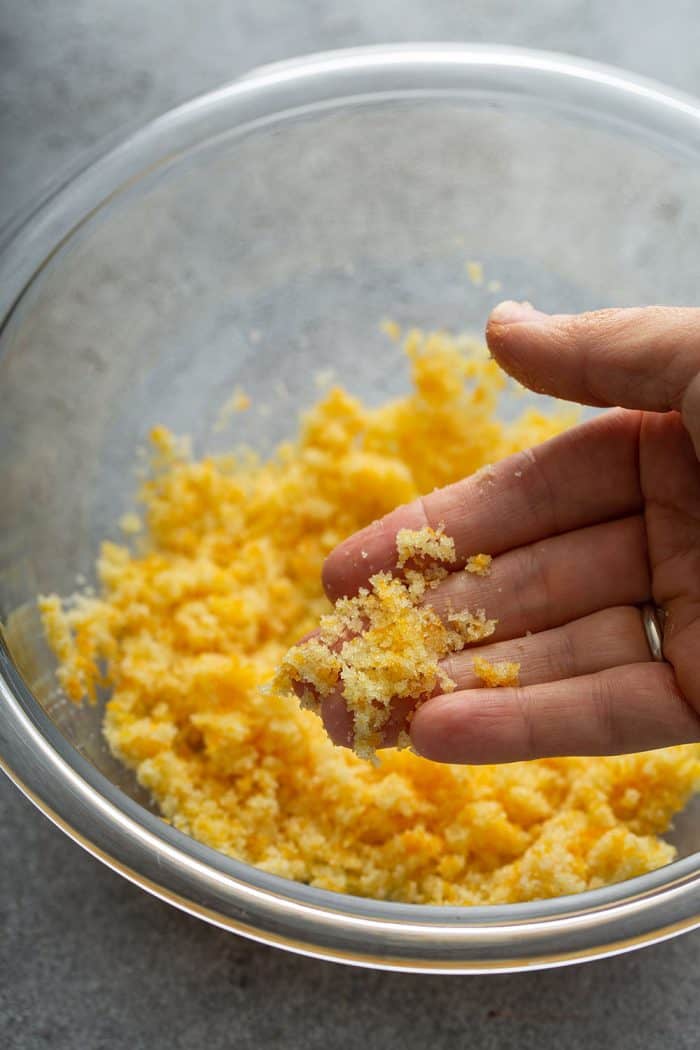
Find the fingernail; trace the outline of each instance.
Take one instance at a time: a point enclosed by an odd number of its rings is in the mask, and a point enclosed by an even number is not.
[[[498,304],[491,313],[490,321],[506,325],[527,322],[547,317],[548,315],[535,309],[531,303],[527,301],[519,302],[511,300],[507,300]]]

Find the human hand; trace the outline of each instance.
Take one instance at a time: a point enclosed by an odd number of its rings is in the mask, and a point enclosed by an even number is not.
[[[455,543],[459,568],[477,550],[495,555],[487,578],[456,571],[430,592],[430,603],[438,612],[481,607],[500,618],[489,645],[472,646],[446,659],[444,666],[457,691],[428,699],[416,709],[409,730],[418,753],[436,761],[460,763],[504,762],[556,755],[625,753],[700,740],[700,309],[651,308],[601,311],[582,315],[545,315],[523,304],[503,303],[491,314],[486,335],[492,353],[506,371],[533,390],[589,405],[619,407],[489,469],[400,508],[348,539],[331,553],[324,567],[324,585],[331,600],[357,591],[374,572],[396,568],[396,530],[442,524]],[[489,660],[520,660],[519,688],[481,689],[471,663],[477,654]],[[653,662],[639,606],[650,601],[665,611],[663,662]],[[351,719],[340,698],[329,697],[322,706],[325,726],[336,743],[347,744]],[[383,743],[392,744],[413,704],[397,704]]]

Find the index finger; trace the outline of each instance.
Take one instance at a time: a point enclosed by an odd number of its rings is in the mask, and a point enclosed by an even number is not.
[[[403,528],[418,530],[427,525],[443,529],[455,542],[456,559],[453,568],[463,568],[468,557],[480,551],[495,555],[538,539],[637,512],[642,504],[637,462],[638,435],[641,416],[635,411],[613,410],[555,437],[532,449],[520,452],[461,481],[434,492],[396,510],[345,540],[327,557],[323,570],[324,587],[331,600],[356,594],[374,573],[397,569],[396,532]]]

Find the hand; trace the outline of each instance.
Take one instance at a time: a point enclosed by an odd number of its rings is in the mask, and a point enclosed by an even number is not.
[[[495,556],[488,578],[456,571],[429,594],[436,610],[483,607],[500,621],[491,642],[454,655],[445,662],[457,691],[426,700],[415,713],[409,729],[415,749],[428,759],[457,763],[505,762],[546,756],[625,753],[700,740],[700,309],[651,308],[602,311],[578,316],[541,314],[525,304],[503,303],[492,313],[487,328],[488,347],[504,369],[533,390],[589,405],[620,406],[536,447],[395,511],[343,542],[326,560],[323,582],[330,599],[355,592],[375,571],[394,568],[396,530],[442,524],[455,541],[460,568],[469,555],[483,551]],[[490,660],[520,660],[520,688],[483,689],[471,668],[475,652]],[[638,606],[651,600],[665,611],[663,662],[653,662]],[[335,742],[346,743],[349,716],[339,700],[324,703],[324,722]],[[395,710],[386,744],[391,743],[411,706],[405,702]]]

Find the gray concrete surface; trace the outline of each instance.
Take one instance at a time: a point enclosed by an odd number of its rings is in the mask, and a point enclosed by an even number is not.
[[[697,1047],[700,1012],[697,972],[700,933],[635,954],[568,970],[487,978],[441,978],[362,972],[289,956],[213,930],[155,901],[81,852],[2,780],[0,787],[0,1046],[11,1048],[173,1048],[382,1047],[579,1048],[598,1046],[623,1050]],[[446,39],[490,40],[563,50],[619,64],[700,94],[700,21],[695,0],[533,0],[529,4],[503,0],[217,0],[0,0],[0,224],[85,148],[123,126],[139,122],[258,63],[322,48],[395,40]]]

